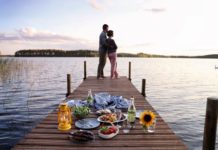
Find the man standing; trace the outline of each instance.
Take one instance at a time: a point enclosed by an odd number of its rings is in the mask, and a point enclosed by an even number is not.
[[[106,63],[107,46],[106,43],[107,36],[106,36],[109,26],[106,24],[104,24],[102,28],[103,28],[103,30],[100,35],[99,38],[99,62],[97,74],[97,79],[103,79],[104,77],[104,75],[103,70]]]

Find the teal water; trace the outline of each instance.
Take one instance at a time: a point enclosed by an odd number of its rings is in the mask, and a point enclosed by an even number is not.
[[[197,150],[202,148],[203,133],[206,102],[206,98],[212,96],[218,96],[218,71],[213,67],[218,64],[217,59],[178,59],[156,58],[118,58],[118,71],[121,76],[128,76],[128,62],[132,61],[132,81],[139,91],[141,90],[141,81],[144,77],[147,82],[146,90],[147,98],[152,105],[164,119],[178,136],[188,145],[189,149]],[[95,77],[98,63],[98,58],[11,58],[19,61],[24,61],[26,66],[18,71],[9,73],[12,75],[0,79],[0,149],[9,149],[33,127],[53,109],[65,98],[66,90],[66,74],[70,73],[72,77],[73,90],[82,82],[83,76],[83,61],[87,60],[87,74]],[[108,60],[105,70],[107,77],[110,73],[110,65]],[[216,145],[218,148],[218,140]]]

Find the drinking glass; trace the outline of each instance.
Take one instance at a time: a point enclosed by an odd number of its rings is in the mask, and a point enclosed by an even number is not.
[[[148,128],[147,126],[147,130],[150,134],[151,133],[155,132],[156,124],[156,118],[155,118],[152,124],[152,126],[151,124]]]
[[[128,125],[128,121],[126,119],[123,123],[122,129],[123,131],[123,133],[128,134],[130,131],[130,126]]]
[[[115,109],[114,112],[116,114],[117,118],[116,126],[119,128],[120,128],[122,127],[118,124],[122,117],[122,115],[123,115],[121,110],[119,109]]]

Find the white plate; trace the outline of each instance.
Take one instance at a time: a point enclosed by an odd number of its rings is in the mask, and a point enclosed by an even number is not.
[[[88,119],[84,119],[76,121],[75,124],[76,127],[82,129],[92,129],[97,128],[100,124],[101,123],[94,118],[86,118]]]
[[[99,137],[103,138],[104,139],[110,139],[117,135],[119,132],[119,128],[116,127],[117,130],[116,133],[112,133],[108,135],[104,134],[101,133],[99,129],[98,132]],[[110,127],[109,125],[108,127]]]
[[[97,119],[98,121],[104,123],[117,123],[125,121],[127,119],[127,115],[123,114],[122,118],[119,120],[112,122],[104,121],[103,122],[100,118],[103,116],[105,115],[99,116]]]

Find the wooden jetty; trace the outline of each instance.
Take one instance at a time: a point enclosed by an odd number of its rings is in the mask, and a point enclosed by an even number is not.
[[[142,91],[142,94],[134,87],[130,80],[126,77],[122,77],[118,79],[112,80],[108,77],[102,80],[97,80],[96,77],[85,77],[85,79],[73,93],[68,94],[68,98],[83,99],[87,98],[87,93],[88,89],[91,89],[93,93],[103,92],[107,92],[113,95],[121,95],[126,98],[135,97],[135,104],[137,109],[143,109],[150,110],[154,111],[157,115],[157,120],[156,131],[153,133],[144,133],[138,119],[136,124],[136,128],[131,130],[129,134],[124,134],[121,129],[118,135],[112,139],[108,140],[104,140],[97,136],[97,130],[99,129],[91,130],[95,133],[96,137],[95,141],[87,143],[80,144],[71,142],[68,138],[68,133],[73,130],[77,130],[74,125],[73,121],[72,130],[65,132],[57,130],[57,109],[50,114],[43,120],[29,133],[21,140],[15,146],[12,150],[25,150],[29,149],[34,150],[95,150],[135,150],[135,149],[140,150],[144,149],[153,150],[183,150],[188,149],[181,140],[169,127],[160,116],[148,102],[143,95],[146,95]],[[97,117],[93,114],[88,117]]]

